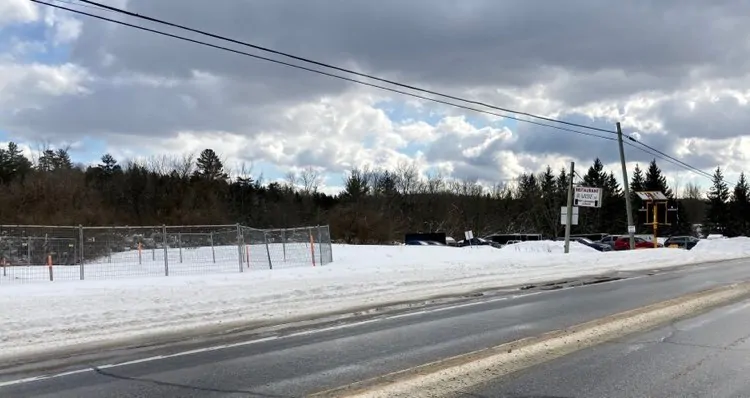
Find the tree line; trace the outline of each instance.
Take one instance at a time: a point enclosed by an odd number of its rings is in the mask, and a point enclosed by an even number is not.
[[[671,187],[654,159],[644,170],[637,166],[631,173],[631,195],[627,199],[613,172],[605,170],[601,161],[596,158],[586,172],[572,175],[564,168],[557,171],[550,167],[540,174],[523,174],[513,183],[499,183],[489,188],[474,181],[449,179],[434,174],[423,179],[414,165],[404,164],[393,170],[352,169],[345,178],[343,192],[333,195],[320,192],[321,175],[311,168],[288,174],[285,182],[264,182],[262,176],[251,177],[247,170],[226,171],[221,159],[212,149],[205,149],[199,156],[155,157],[147,161],[129,161],[123,165],[106,153],[97,165],[74,165],[66,149],[45,149],[29,160],[15,143],[9,143],[6,148],[0,148],[0,184],[4,188],[0,200],[0,224],[67,225],[180,225],[241,223],[260,228],[280,228],[304,225],[329,224],[334,240],[352,243],[384,243],[402,240],[406,232],[444,232],[458,239],[470,228],[478,237],[493,233],[538,233],[550,238],[561,236],[560,209],[566,202],[569,182],[603,189],[602,208],[580,208],[579,225],[571,227],[574,234],[625,233],[627,224],[625,201],[630,199],[639,233],[650,233],[642,202],[634,193],[638,191],[662,191],[669,199],[666,225],[660,227],[661,234],[694,234],[693,224],[704,224],[703,233],[720,233],[731,236],[750,234],[750,189],[743,174],[733,190],[728,187],[721,169],[716,169],[712,186],[705,197],[695,185],[688,185],[678,194],[678,187]]]

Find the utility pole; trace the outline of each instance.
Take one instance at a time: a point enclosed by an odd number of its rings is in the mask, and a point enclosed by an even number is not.
[[[635,250],[635,241],[634,237],[635,231],[635,225],[633,219],[632,206],[629,187],[629,182],[625,158],[624,151],[623,136],[621,126],[619,122],[616,123],[619,149],[623,180],[623,185],[626,207],[629,239],[630,241],[630,249]]]
[[[575,172],[575,162],[571,162],[569,178],[569,182],[567,200],[567,209],[565,231],[565,236],[564,251],[566,254],[569,253],[570,242],[571,226],[573,219],[573,194],[574,184],[573,184]]]

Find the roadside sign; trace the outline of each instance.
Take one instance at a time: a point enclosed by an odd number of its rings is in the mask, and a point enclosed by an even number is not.
[[[575,187],[574,196],[574,206],[601,208],[602,196],[602,189],[593,187],[582,187],[578,186],[580,187]]]
[[[561,225],[566,225],[567,223],[567,208],[568,207],[565,206],[561,207]],[[572,210],[573,210],[572,219],[572,225],[578,225],[578,221],[579,215],[578,207],[573,207]]]
[[[665,201],[669,199],[661,192],[659,191],[638,191],[640,192],[636,192],[636,194],[639,198],[643,200],[654,201]]]
[[[467,230],[469,231],[465,231],[465,240],[467,240],[468,241],[473,239],[474,238],[473,231],[471,230]]]
[[[628,228],[628,233],[630,234],[634,234],[636,231],[636,229],[634,225],[629,225]]]

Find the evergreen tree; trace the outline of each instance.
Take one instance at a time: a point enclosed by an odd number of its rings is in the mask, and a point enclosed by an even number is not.
[[[750,187],[744,173],[741,173],[732,193],[729,205],[732,218],[726,235],[733,236],[750,236],[750,222],[748,222],[750,217]]]
[[[645,177],[643,171],[638,164],[636,164],[630,183],[629,189],[630,195],[631,205],[633,212],[633,218],[637,231],[645,231],[644,223],[646,222],[645,217],[645,212],[639,211],[644,207],[643,202],[637,194],[637,192],[645,191]]]
[[[645,190],[645,178],[642,169],[636,164],[631,180],[629,188],[630,188],[631,195],[637,198],[636,192]]]
[[[24,155],[16,143],[12,142],[7,144],[7,149],[0,148],[0,184],[7,184],[14,180],[23,178],[29,173],[32,168],[32,164]]]
[[[63,148],[57,150],[47,149],[42,152],[39,158],[37,167],[39,171],[48,172],[63,170],[69,170],[73,168],[72,160],[69,155],[67,149],[61,149]]]
[[[194,174],[197,178],[213,181],[226,180],[228,177],[223,168],[223,165],[218,155],[211,149],[204,149],[200,155],[196,162],[197,169]]]
[[[661,170],[658,166],[655,159],[650,162],[650,163],[645,176],[644,186],[643,187],[645,191],[656,191],[661,192],[668,198],[672,198],[673,194],[667,183],[666,177],[663,175]]]
[[[559,232],[561,228],[560,223],[560,209],[562,204],[557,193],[556,179],[551,167],[547,166],[545,170],[540,176],[540,187],[543,201],[542,205],[541,214],[542,230],[539,231],[545,236],[558,236]]]
[[[608,193],[605,186],[607,184],[608,176],[600,159],[596,158],[592,166],[588,169],[587,173],[583,176],[583,185],[587,187],[602,188],[602,208],[579,208],[579,216],[583,229],[587,232],[593,233],[606,231],[608,229],[605,222],[607,215],[607,210],[603,203],[609,201]]]
[[[728,224],[729,218],[729,205],[730,193],[722,172],[718,166],[713,175],[712,181],[712,185],[707,195],[708,198],[706,210],[705,224],[703,230],[705,234],[718,233],[723,234]]]
[[[121,166],[117,164],[117,162],[112,155],[108,154],[103,155],[101,159],[101,163],[97,166],[103,176],[110,177],[117,173],[122,171]]]

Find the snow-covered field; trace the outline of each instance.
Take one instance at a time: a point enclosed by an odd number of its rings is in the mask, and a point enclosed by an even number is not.
[[[691,251],[676,249],[648,249],[624,252],[601,253],[576,243],[571,244],[571,254],[564,255],[562,242],[526,242],[497,249],[489,247],[459,248],[431,246],[333,246],[334,262],[325,266],[309,266],[269,270],[261,267],[253,267],[240,274],[232,264],[232,272],[197,276],[155,276],[114,280],[63,281],[54,283],[0,284],[0,358],[78,344],[146,336],[151,333],[174,332],[235,321],[275,320],[350,309],[356,307],[424,298],[440,294],[457,294],[479,289],[613,271],[668,267],[692,263],[750,257],[750,238],[702,241]],[[73,276],[77,277],[77,267],[72,267]]]
[[[83,268],[84,280],[147,277],[156,277],[168,275],[192,275],[240,272],[240,265],[243,270],[270,269],[269,262],[276,268],[304,267],[324,264],[330,262],[330,250],[327,245],[314,244],[311,250],[310,243],[294,243],[284,244],[250,244],[239,247],[235,245],[208,247],[159,249],[129,250],[86,261]],[[81,267],[77,265],[54,265],[53,259],[53,267],[41,265],[4,267],[0,273],[0,286],[7,283],[49,282],[51,267],[54,281],[81,280]]]

